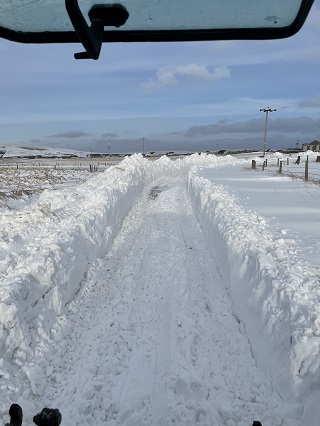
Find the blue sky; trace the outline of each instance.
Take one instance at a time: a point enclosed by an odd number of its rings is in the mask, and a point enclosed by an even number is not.
[[[258,148],[262,147],[265,115],[259,109],[270,107],[278,110],[271,114],[268,129],[268,147],[277,149],[320,138],[320,0],[316,0],[304,26],[300,32],[289,39],[268,41],[232,41],[177,43],[134,43],[104,44],[99,61],[84,60],[78,61],[73,58],[74,53],[81,50],[80,45],[24,45],[0,39],[0,145],[14,144],[44,145],[91,151],[106,151],[106,145],[111,146],[111,152],[130,152],[141,151],[141,138],[146,137],[146,150],[188,150],[195,151],[228,148]]]

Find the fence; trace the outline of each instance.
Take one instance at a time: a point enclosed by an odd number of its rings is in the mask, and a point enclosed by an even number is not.
[[[265,159],[258,163],[258,160],[252,160],[252,169],[265,171],[266,170],[288,177],[302,179],[306,181],[312,181],[320,184],[320,156],[317,156],[316,159],[310,159],[307,157],[302,160],[300,155],[296,158],[288,157],[279,158],[276,160],[270,160]]]
[[[40,162],[36,162],[31,160],[27,160],[23,161],[18,159],[9,161],[8,160],[0,162],[0,169],[15,169],[19,170],[36,169],[71,170],[79,170],[77,171],[87,170],[91,172],[96,171],[105,171],[109,167],[115,164],[118,164],[119,161],[108,161],[104,162],[91,160],[92,161],[80,161],[76,162],[70,161],[54,161],[47,159]]]

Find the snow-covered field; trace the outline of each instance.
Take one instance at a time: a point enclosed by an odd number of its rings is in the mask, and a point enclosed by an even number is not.
[[[198,154],[174,161],[164,157],[152,162],[136,154],[98,173],[90,173],[87,168],[64,167],[58,168],[1,168],[0,227],[0,418],[7,423],[9,405],[15,401],[23,407],[25,424],[31,424],[33,416],[45,406],[61,409],[63,425],[181,425],[250,426],[254,420],[260,420],[264,426],[310,426],[318,423],[320,388],[320,296],[318,252],[320,231],[317,225],[320,209],[319,184],[294,178],[288,168],[280,177],[275,166],[278,154],[270,155],[268,169],[251,170],[251,158],[219,157]],[[309,161],[316,158],[309,152]]]

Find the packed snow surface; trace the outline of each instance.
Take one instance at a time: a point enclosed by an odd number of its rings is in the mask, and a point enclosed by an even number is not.
[[[7,423],[9,405],[15,401],[23,407],[26,425],[45,406],[60,409],[64,425],[188,425],[245,426],[259,419],[264,426],[309,426],[317,423],[319,417],[320,361],[319,269],[316,263],[318,233],[311,234],[320,206],[317,185],[286,176],[280,177],[271,170],[250,170],[251,159],[197,155],[174,161],[165,157],[153,162],[136,154],[101,173],[85,175],[82,182],[73,178],[69,185],[56,189],[50,186],[30,203],[3,204],[0,219],[0,357],[1,419]],[[309,217],[313,224],[307,227],[302,220]]]

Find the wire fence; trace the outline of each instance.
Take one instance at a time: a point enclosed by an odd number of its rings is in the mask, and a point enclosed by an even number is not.
[[[298,156],[297,158],[291,157],[284,157],[270,160],[266,158],[267,159],[256,160],[252,160],[252,169],[277,173],[280,175],[298,179],[302,179],[306,181],[311,181],[316,183],[320,183],[320,156],[310,159],[306,156]]]
[[[115,161],[96,161],[93,159],[88,160],[84,160],[75,162],[71,161],[52,161],[48,160],[40,161],[24,160],[26,161],[17,160],[9,161],[11,160],[0,161],[0,169],[5,169],[28,170],[32,169],[71,170],[84,170],[86,169],[90,171],[104,171],[108,168],[113,165],[118,164],[119,160]]]

